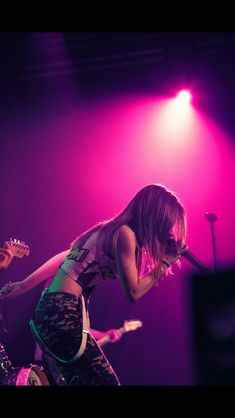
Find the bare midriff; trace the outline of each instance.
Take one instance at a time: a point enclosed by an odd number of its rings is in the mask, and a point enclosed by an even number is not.
[[[51,285],[49,286],[48,291],[51,292],[63,292],[67,293],[72,294],[78,297],[82,294],[82,289],[80,285],[73,280],[75,279],[72,278],[61,269],[60,269],[56,275]]]

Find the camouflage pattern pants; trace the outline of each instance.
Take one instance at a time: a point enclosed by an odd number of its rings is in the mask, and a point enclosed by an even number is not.
[[[36,308],[33,320],[38,334],[43,342],[49,349],[54,354],[62,359],[68,359],[73,357],[79,349],[81,343],[83,326],[82,321],[82,302],[81,298],[64,292],[48,292],[46,289],[43,293]],[[84,386],[93,385],[97,386],[104,385],[120,385],[117,377],[101,349],[89,333],[88,336],[85,350],[81,357],[77,360],[72,362],[64,363],[57,361],[58,369],[64,378],[67,385],[76,386]],[[39,345],[41,341],[37,341]],[[40,347],[44,350],[43,346]]]

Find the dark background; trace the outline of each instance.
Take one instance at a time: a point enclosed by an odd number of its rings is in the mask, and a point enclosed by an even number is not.
[[[1,32],[0,40],[0,122],[2,197],[0,206],[1,220],[1,242],[10,236],[24,240],[30,245],[31,255],[12,264],[8,271],[1,273],[2,285],[9,280],[20,280],[54,254],[65,249],[75,236],[105,216],[105,199],[101,202],[97,213],[92,210],[92,192],[87,190],[86,175],[73,186],[77,195],[69,202],[63,201],[63,183],[62,176],[67,170],[66,161],[55,162],[54,150],[66,147],[66,132],[62,146],[55,138],[41,138],[37,129],[76,106],[98,106],[100,101],[121,94],[166,95],[182,84],[192,86],[197,93],[194,98],[194,105],[202,110],[230,134],[231,140],[235,140],[235,120],[234,116],[235,100],[235,32],[229,32],[67,32],[63,33],[31,32],[25,33]],[[176,272],[174,281],[165,281],[136,305],[125,302],[119,283],[109,283],[109,292],[116,295],[114,299],[107,297],[106,283],[101,284],[91,302],[91,312],[92,326],[102,330],[121,326],[124,319],[141,319],[145,325],[142,329],[124,337],[117,344],[106,346],[104,350],[124,385],[137,384],[190,385],[196,383],[194,343],[195,336],[191,321],[191,294],[190,279],[191,270],[186,264],[184,272]],[[8,333],[2,338],[15,365],[23,365],[33,362],[34,344],[27,324],[43,287],[41,284],[22,298],[4,306],[5,325]],[[116,204],[119,191],[114,190],[111,198]],[[80,207],[76,216],[69,209],[75,205]],[[52,194],[44,195],[45,186]],[[37,154],[41,162],[34,165]],[[170,298],[169,294],[175,294],[175,299]]]

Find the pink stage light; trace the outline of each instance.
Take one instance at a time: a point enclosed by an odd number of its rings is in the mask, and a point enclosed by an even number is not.
[[[177,98],[177,102],[181,105],[185,106],[190,104],[191,100],[192,97],[190,92],[187,90],[181,90],[178,94],[176,100]]]

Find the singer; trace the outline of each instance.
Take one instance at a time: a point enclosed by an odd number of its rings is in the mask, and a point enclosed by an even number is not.
[[[91,294],[100,281],[108,281],[118,278],[125,296],[131,303],[141,298],[155,286],[161,277],[172,272],[172,263],[180,264],[179,260],[182,254],[188,254],[186,243],[186,221],[184,209],[176,194],[159,184],[151,184],[142,188],[132,199],[121,213],[111,219],[99,223],[76,238],[68,249],[50,259],[22,281],[9,284],[0,290],[0,300],[10,300],[23,294],[48,278],[53,277],[52,284],[43,292],[35,310],[34,316],[30,323],[35,339],[45,354],[50,356],[56,360],[67,385],[120,385],[119,381],[114,371],[89,331],[88,302]]]

